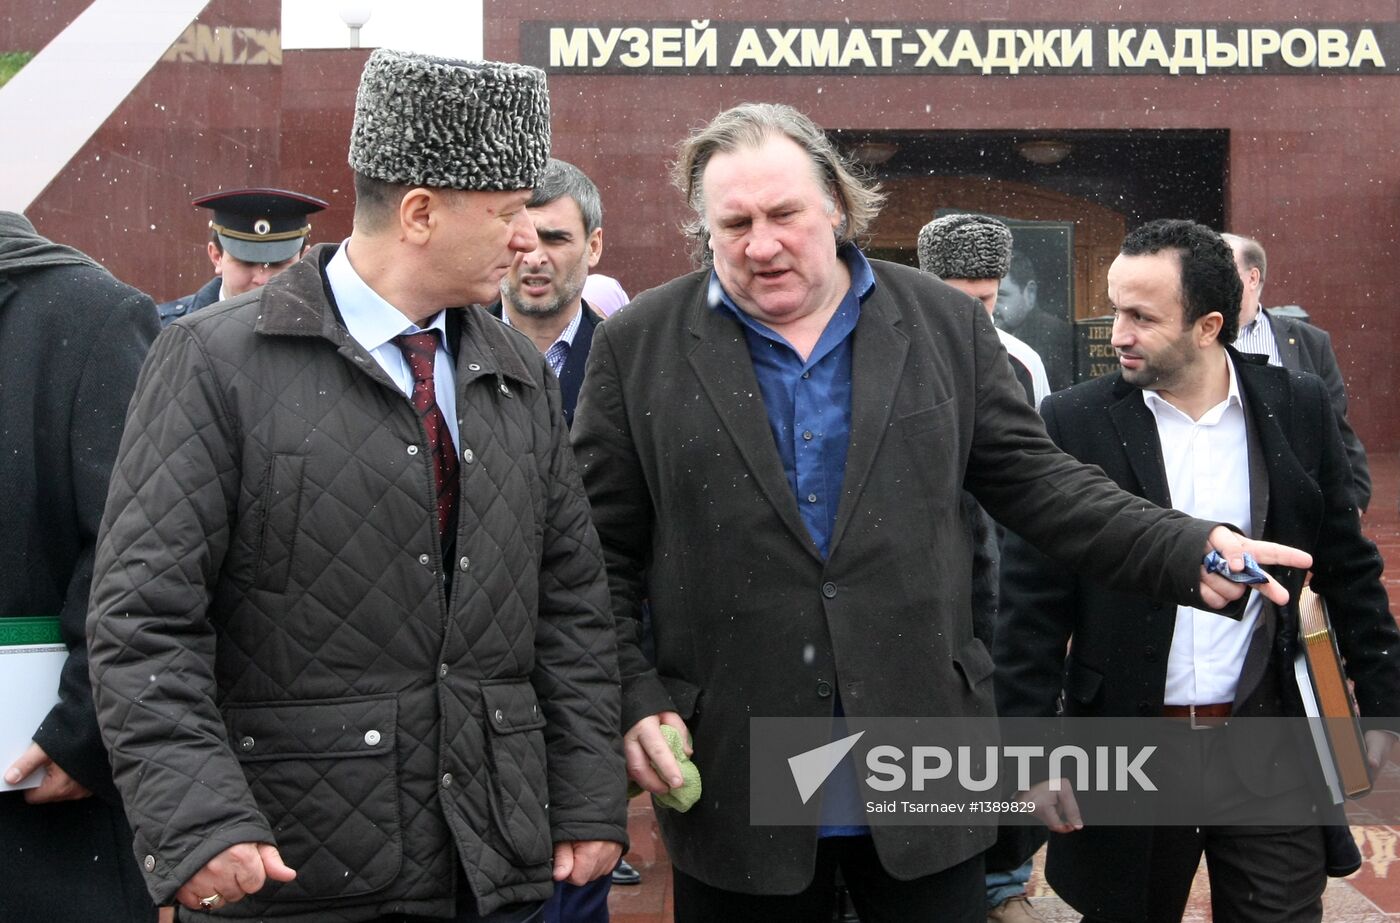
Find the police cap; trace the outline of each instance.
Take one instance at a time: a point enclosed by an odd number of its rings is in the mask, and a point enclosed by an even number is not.
[[[267,188],[250,188],[218,192],[195,199],[192,205],[214,211],[210,226],[217,234],[219,242],[225,252],[240,260],[250,263],[279,263],[297,256],[305,245],[311,228],[306,216],[327,208],[328,203],[318,198],[291,191]]]

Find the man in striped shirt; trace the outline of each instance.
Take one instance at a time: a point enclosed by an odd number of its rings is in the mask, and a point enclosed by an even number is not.
[[[1226,232],[1222,236],[1231,247],[1244,290],[1240,312],[1239,333],[1233,344],[1240,352],[1267,356],[1270,365],[1311,372],[1324,380],[1333,406],[1352,470],[1356,505],[1362,513],[1368,508],[1372,490],[1365,450],[1347,418],[1347,394],[1329,336],[1326,332],[1300,319],[1279,313],[1277,309],[1260,309],[1260,294],[1266,278],[1267,264],[1265,251],[1257,240]]]

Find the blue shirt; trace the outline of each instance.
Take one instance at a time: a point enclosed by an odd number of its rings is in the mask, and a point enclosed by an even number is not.
[[[743,311],[723,289],[713,270],[709,280],[709,302],[717,310],[729,310],[741,323],[770,426],[784,470],[808,532],[824,559],[827,555],[838,512],[850,435],[853,337],[862,303],[876,287],[872,269],[859,249],[847,243],[837,252],[850,271],[851,285],[805,361],[782,336]],[[858,803],[854,768],[848,755],[827,781],[819,836],[865,835],[869,827],[828,822],[862,816]],[[839,734],[844,737],[843,711],[838,693],[834,706]]]
[[[710,281],[710,302],[717,310],[728,309],[743,326],[751,359],[781,462],[807,530],[824,558],[827,554],[837,514],[850,435],[852,343],[861,303],[875,288],[874,274],[862,253],[853,245],[844,245],[837,253],[847,263],[852,283],[805,362],[782,336],[742,310],[723,289],[712,270]]]

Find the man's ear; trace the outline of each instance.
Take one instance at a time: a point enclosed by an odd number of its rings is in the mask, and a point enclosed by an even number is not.
[[[1205,346],[1217,340],[1223,327],[1223,315],[1219,312],[1211,312],[1196,321],[1199,345]]]
[[[222,276],[222,268],[223,252],[211,241],[207,243],[207,254],[213,267],[214,274],[217,276]]]
[[[1033,279],[1026,282],[1022,290],[1022,295],[1032,309],[1036,307],[1038,286],[1036,280]]]
[[[406,192],[401,199],[398,212],[401,238],[408,242],[421,244],[426,242],[431,234],[433,222],[433,212],[444,205],[443,199],[436,191],[423,187],[414,187]]]
[[[603,250],[603,229],[600,227],[594,229],[587,242],[588,257],[588,261],[587,265],[590,270],[597,265],[601,257]]]

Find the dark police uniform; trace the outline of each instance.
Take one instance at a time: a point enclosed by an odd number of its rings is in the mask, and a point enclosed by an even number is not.
[[[311,228],[307,216],[328,207],[328,203],[318,198],[290,191],[267,188],[248,188],[215,193],[195,199],[192,205],[214,211],[210,225],[223,252],[247,263],[280,263],[295,257],[306,247]],[[176,319],[220,300],[222,277],[216,276],[194,293],[158,305],[161,327],[167,326]]]

